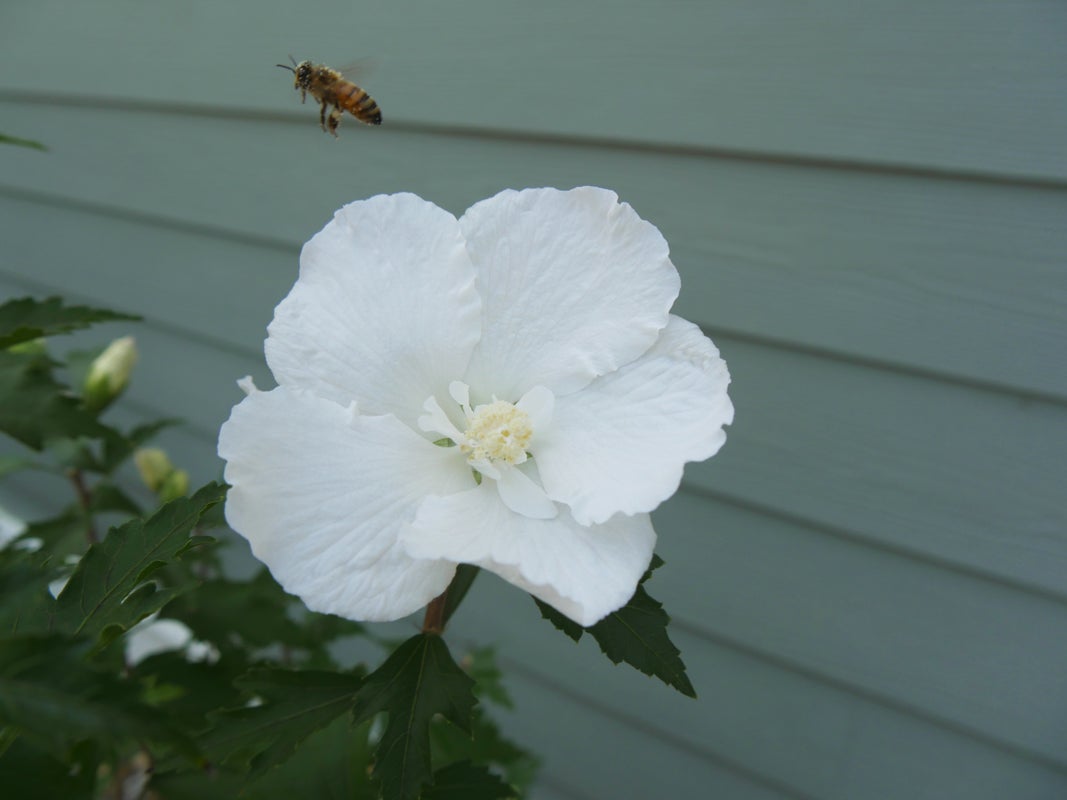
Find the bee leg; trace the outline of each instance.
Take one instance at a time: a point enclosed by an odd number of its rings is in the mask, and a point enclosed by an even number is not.
[[[324,132],[327,130],[326,121],[327,102],[322,102],[320,110],[320,126]]]
[[[306,90],[302,89],[301,90],[301,95],[302,99],[301,100],[302,104],[306,102]]]
[[[342,113],[340,106],[335,106],[330,114],[327,122],[329,129],[329,131],[335,138],[338,137],[337,131]]]

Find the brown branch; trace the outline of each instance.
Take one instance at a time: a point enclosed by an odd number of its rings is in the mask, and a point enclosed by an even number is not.
[[[84,480],[83,473],[78,469],[74,468],[67,471],[67,475],[75,490],[79,503],[86,517],[86,536],[90,545],[97,543],[99,539],[92,520],[91,509],[91,494]]]

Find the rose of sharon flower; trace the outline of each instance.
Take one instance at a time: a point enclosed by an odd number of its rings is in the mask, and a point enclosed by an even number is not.
[[[311,609],[360,620],[396,620],[424,606],[447,587],[458,563],[476,564],[527,591],[582,625],[590,625],[627,603],[651,560],[656,535],[647,514],[677,490],[685,462],[709,458],[722,446],[732,414],[726,365],[698,327],[669,313],[680,283],[660,232],[606,189],[505,191],[473,206],[460,219],[412,194],[380,196],[346,205],[302,248],[299,278],[270,323],[264,352],[279,387],[264,392],[243,381],[248,394],[221,429],[219,447],[230,486],[225,515],[287,591],[300,596]]]

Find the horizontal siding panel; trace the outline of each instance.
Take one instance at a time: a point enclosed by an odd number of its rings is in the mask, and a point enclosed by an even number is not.
[[[1020,403],[1012,398],[717,337],[733,373],[732,397],[739,411],[728,446],[716,459],[688,468],[687,481],[740,501],[807,519],[812,524],[844,529],[856,537],[940,559],[1067,597],[1067,512],[1061,500],[1065,469],[1061,455],[1067,447],[1067,409],[1041,402]],[[209,341],[179,341],[171,334],[145,327],[139,335],[145,353],[130,395],[169,414],[185,416],[205,433],[215,431],[240,396],[232,381],[249,373],[263,386],[272,385],[259,348],[270,311],[260,309],[247,317],[256,345],[223,353]],[[198,317],[232,316],[236,294],[207,291],[180,305],[177,296],[166,295],[173,313],[187,313],[194,327]],[[140,292],[138,282],[100,284],[97,273],[78,271],[57,287],[103,304],[115,301],[114,291]],[[22,262],[30,272],[37,270],[32,260]]]
[[[1062,262],[1067,246],[1067,192],[727,161],[715,159],[373,131],[336,143],[299,127],[271,125],[269,131],[247,122],[81,110],[77,129],[67,128],[65,110],[14,106],[38,130],[49,132],[52,153],[0,148],[0,172],[5,187],[157,216],[242,237],[260,237],[285,248],[286,257],[258,250],[243,257],[223,244],[213,258],[208,245],[169,234],[11,204],[13,196],[3,200],[13,247],[47,249],[49,244],[16,235],[27,224],[53,231],[58,225],[95,243],[99,250],[85,259],[111,275],[129,268],[108,246],[109,238],[128,247],[146,281],[178,283],[164,297],[143,296],[148,305],[197,292],[204,284],[252,293],[271,308],[295,274],[295,250],[345,201],[407,188],[456,212],[506,186],[595,184],[610,186],[664,231],[684,280],[678,311],[719,331],[1065,400],[1067,373],[1060,367],[1067,344],[1067,277]]]
[[[389,123],[458,126],[542,135],[592,137],[756,153],[912,165],[1039,178],[1067,176],[1067,106],[1067,61],[1060,38],[1067,25],[1067,8],[1054,0],[975,4],[961,0],[853,5],[827,0],[796,4],[783,0],[642,4],[597,0],[576,6],[559,0],[530,4],[469,1],[460,14],[452,7],[411,1],[355,5],[337,0],[272,5],[269,15],[251,1],[222,5],[200,0],[175,6],[110,2],[73,5],[62,0],[8,0],[0,30],[0,87],[11,90],[131,98],[300,115],[308,129],[316,128],[315,110],[297,107],[296,96],[275,64],[293,55],[340,64],[370,55],[379,66],[366,81]],[[247,36],[249,19],[257,20],[257,36]]]
[[[657,551],[667,562],[654,593],[687,629],[720,642],[730,642],[922,716],[1067,766],[1067,674],[1067,644],[1059,633],[1067,627],[1067,604],[943,569],[939,566],[890,553],[721,503],[684,491],[653,515],[660,535]]]
[[[723,760],[773,783],[792,786],[797,795],[832,800],[863,798],[958,798],[998,800],[1009,797],[1049,800],[1067,793],[1067,773],[1018,756],[742,652],[676,631],[671,635],[681,650],[700,699],[693,701],[624,666],[611,668],[591,641],[576,645],[541,620],[531,600],[491,575],[480,577],[453,622],[451,635],[497,643],[517,704],[513,732],[536,749],[585,754],[597,751],[597,734],[629,725],[645,731],[652,738],[681,739],[710,761]],[[563,698],[540,695],[529,701],[516,673],[557,690]],[[585,718],[585,703],[592,703],[605,717],[589,730],[570,718]],[[677,580],[668,562],[658,580],[665,586]],[[625,792],[611,796],[661,796]],[[662,796],[702,796],[694,792]]]

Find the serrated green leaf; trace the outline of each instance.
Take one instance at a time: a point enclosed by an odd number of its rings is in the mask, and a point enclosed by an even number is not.
[[[141,515],[142,509],[128,494],[112,483],[105,481],[100,481],[92,488],[90,506],[91,513],[110,512],[116,512],[134,515]]]
[[[467,760],[477,764],[489,766],[499,771],[508,783],[521,789],[531,784],[541,764],[534,755],[503,736],[498,727],[480,708],[475,708],[472,714],[471,735],[467,735],[454,726],[447,724],[442,720],[434,720],[430,727],[433,764],[445,764]]]
[[[517,791],[491,772],[485,767],[466,761],[452,764],[437,771],[433,776],[433,784],[422,793],[422,800],[504,800],[517,797]]]
[[[0,350],[0,431],[36,450],[41,450],[47,441],[54,438],[99,437],[108,434],[108,429],[97,421],[65,387],[56,381],[52,374],[55,363],[45,355],[33,353],[18,353]]]
[[[363,680],[357,674],[312,670],[255,669],[239,679],[238,685],[261,700],[260,705],[223,711],[211,715],[213,726],[201,740],[210,758],[231,768],[250,768],[253,776],[257,776],[289,758],[300,743],[311,734],[352,709]]]
[[[26,609],[45,606],[54,601],[48,591],[48,583],[60,576],[60,572],[45,557],[11,548],[0,549],[0,626],[0,634],[12,633],[19,628]]]
[[[374,775],[381,780],[384,796],[390,800],[411,800],[418,798],[423,785],[432,779],[429,726],[436,713],[464,731],[470,732],[472,710],[476,702],[472,689],[474,681],[455,664],[443,640],[433,634],[418,634],[405,642],[373,673],[367,677],[358,695],[354,711],[355,721],[361,722],[380,712],[388,712],[388,723],[376,752]]]
[[[36,538],[42,541],[42,551],[47,553],[60,563],[68,556],[74,555],[80,557],[90,545],[87,536],[88,522],[84,512],[78,505],[71,505],[57,516],[49,519],[31,522],[21,538]]]
[[[139,316],[82,306],[67,306],[60,297],[52,297],[42,300],[27,297],[12,300],[0,305],[0,349],[5,349],[17,344],[39,338],[57,335],[88,327],[96,323],[116,321],[138,321]]]
[[[543,618],[549,621],[555,627],[577,643],[588,629],[573,621],[551,606],[536,598],[533,598],[538,607]]]
[[[46,629],[93,637],[110,628],[126,629],[137,621],[160,608],[173,597],[175,592],[193,585],[192,580],[184,587],[173,586],[161,591],[136,590],[162,565],[177,558],[195,542],[189,535],[205,509],[221,501],[225,492],[225,486],[212,483],[202,488],[191,498],[180,498],[165,505],[147,520],[136,519],[110,531],[103,541],[89,548],[52,607],[44,610],[44,619],[34,618],[36,624],[45,623]]]
[[[593,636],[603,653],[615,664],[625,662],[645,674],[658,678],[684,695],[695,698],[696,692],[688,678],[678,650],[668,636],[667,629],[670,619],[660,603],[647,594],[643,585],[664,562],[655,554],[649,568],[642,578],[633,596],[627,604],[590,627],[583,628],[538,599],[534,598],[543,616],[577,642],[586,631]]]
[[[56,636],[15,636],[0,640],[0,724],[11,726],[56,756],[63,757],[70,746],[83,739],[111,742],[144,740],[163,743],[193,759],[198,752],[188,738],[171,726],[163,716],[140,701],[138,686],[110,672],[93,669],[84,660],[87,643]]]

